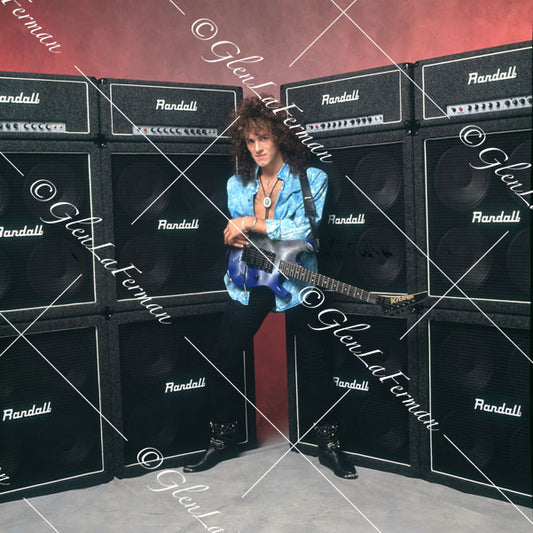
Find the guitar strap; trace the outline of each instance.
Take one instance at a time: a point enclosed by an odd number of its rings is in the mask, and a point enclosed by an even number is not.
[[[318,254],[319,248],[319,241],[318,230],[316,222],[317,213],[316,212],[315,206],[306,172],[300,173],[300,182],[303,196],[305,216],[308,217],[311,229],[312,236],[315,242],[316,251]]]

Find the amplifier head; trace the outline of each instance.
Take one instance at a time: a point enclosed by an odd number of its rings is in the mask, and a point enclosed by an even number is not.
[[[98,105],[97,92],[91,83],[95,83],[95,80],[87,80],[81,77],[54,75],[0,72],[0,139],[78,139],[95,137],[98,132]]]
[[[421,61],[415,65],[415,80],[421,89],[415,89],[415,118],[423,125],[448,124],[452,121],[467,121],[530,115],[532,107],[532,45],[530,41],[515,44],[447,56]]]
[[[128,141],[145,141],[145,136],[158,140],[177,142],[210,142],[223,133],[229,124],[229,117],[242,99],[242,88],[216,85],[198,85],[143,81],[113,79],[100,81],[100,85],[105,96],[100,95],[101,100],[101,132],[110,139]],[[221,138],[227,141],[227,136]]]
[[[289,106],[288,112],[311,134],[316,137],[323,137],[404,128],[411,119],[411,106],[412,84],[410,80],[411,66],[405,63],[400,69],[390,66],[285,84],[281,86],[281,98],[284,105]]]

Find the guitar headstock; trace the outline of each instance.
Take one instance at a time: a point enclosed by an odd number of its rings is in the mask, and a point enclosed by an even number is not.
[[[421,311],[422,303],[427,297],[427,291],[423,291],[418,293],[398,296],[380,296],[378,302],[381,306],[384,312],[390,314],[394,314],[408,310],[413,313],[419,314]]]

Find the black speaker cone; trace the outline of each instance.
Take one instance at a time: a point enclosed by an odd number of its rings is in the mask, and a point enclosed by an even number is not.
[[[84,216],[90,216],[86,213],[83,213],[84,202],[83,201],[84,190],[87,186],[86,177],[81,175],[75,168],[70,165],[59,160],[47,160],[39,162],[28,171],[24,181],[23,196],[26,206],[29,211],[37,216],[49,220],[54,218],[50,216],[50,206],[57,202],[67,202],[77,207]],[[52,183],[57,190],[56,195],[47,202],[40,202],[30,194],[31,186],[39,180],[46,180]]]
[[[31,252],[27,265],[27,275],[31,286],[35,292],[43,296],[50,297],[58,296],[79,274],[84,274],[84,277],[90,275],[84,266],[84,262],[80,255],[85,251],[76,249],[69,241],[61,239],[50,239],[43,239]],[[75,294],[85,280],[81,277],[69,290],[57,304],[61,304],[70,295]]]
[[[133,219],[139,215],[168,187],[175,177],[169,172],[156,163],[144,161],[135,161],[124,168],[118,178],[116,188],[116,196],[120,207]],[[170,200],[170,195],[168,191],[160,197],[148,210],[142,217],[148,219],[155,218],[166,209]]]
[[[445,233],[438,244],[435,260],[437,265],[455,282],[464,275],[466,271],[486,253],[491,246],[484,233],[474,228],[466,226],[456,226]],[[489,253],[462,279],[459,285],[463,290],[480,288],[487,279],[491,270],[491,254]],[[436,269],[431,264],[430,269]]]
[[[509,277],[514,284],[519,288],[522,294],[529,298],[531,287],[531,252],[530,245],[531,243],[530,228],[525,228],[514,236],[507,250],[506,257],[506,265]]]
[[[404,247],[402,241],[395,232],[385,228],[380,228],[374,227],[364,232],[361,236],[357,243],[356,254],[356,264],[367,282],[377,281],[383,284],[393,283],[398,277],[402,269],[404,262]]]
[[[395,159],[385,152],[373,152],[364,156],[359,162],[354,172],[354,181],[381,209],[386,210],[394,205],[400,194],[402,186],[402,173]]]
[[[466,211],[479,205],[487,194],[490,186],[491,174],[489,170],[481,170],[473,169],[470,165],[472,158],[472,151],[463,146],[456,146],[447,150],[439,159],[436,167],[434,185],[437,194],[442,203],[449,208],[456,211]]]
[[[437,374],[434,379],[446,384],[456,392],[470,392],[483,390],[490,381],[493,374],[494,343],[492,337],[485,335],[473,335],[472,331],[457,329],[446,336],[436,348],[432,356],[436,361]]]
[[[143,288],[153,290],[164,287],[172,272],[174,260],[176,257],[172,248],[166,240],[158,236],[154,236],[149,234],[142,234],[133,237],[125,244],[120,254],[120,264],[134,264],[138,269],[142,271],[142,275],[133,270],[132,276],[142,283]],[[130,290],[127,297],[134,297],[133,294],[138,291]]]

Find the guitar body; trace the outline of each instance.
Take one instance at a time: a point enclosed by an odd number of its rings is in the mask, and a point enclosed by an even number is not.
[[[393,313],[410,308],[412,312],[418,312],[422,301],[426,298],[428,292],[424,291],[414,294],[395,296],[378,295],[365,290],[317,273],[304,267],[299,259],[300,255],[305,252],[314,252],[315,248],[312,243],[303,240],[283,241],[272,241],[268,237],[260,235],[252,239],[253,244],[248,245],[243,248],[231,248],[228,259],[228,274],[231,280],[240,288],[247,291],[254,287],[263,286],[267,287],[280,297],[284,298],[291,295],[282,285],[287,278],[300,280],[305,282],[346,296],[350,296],[362,302],[380,305],[386,313]]]
[[[267,287],[278,296],[282,298],[290,296],[289,292],[283,288],[282,283],[286,279],[279,270],[280,260],[301,265],[299,257],[302,252],[314,252],[313,244],[303,240],[281,241],[274,241],[265,236],[260,235],[252,239],[259,251],[252,245],[241,248],[232,248],[229,254],[228,263],[228,274],[233,283],[243,290],[249,290],[254,287],[261,286]],[[253,254],[253,261],[249,261],[249,254]],[[257,264],[259,268],[248,265]]]

